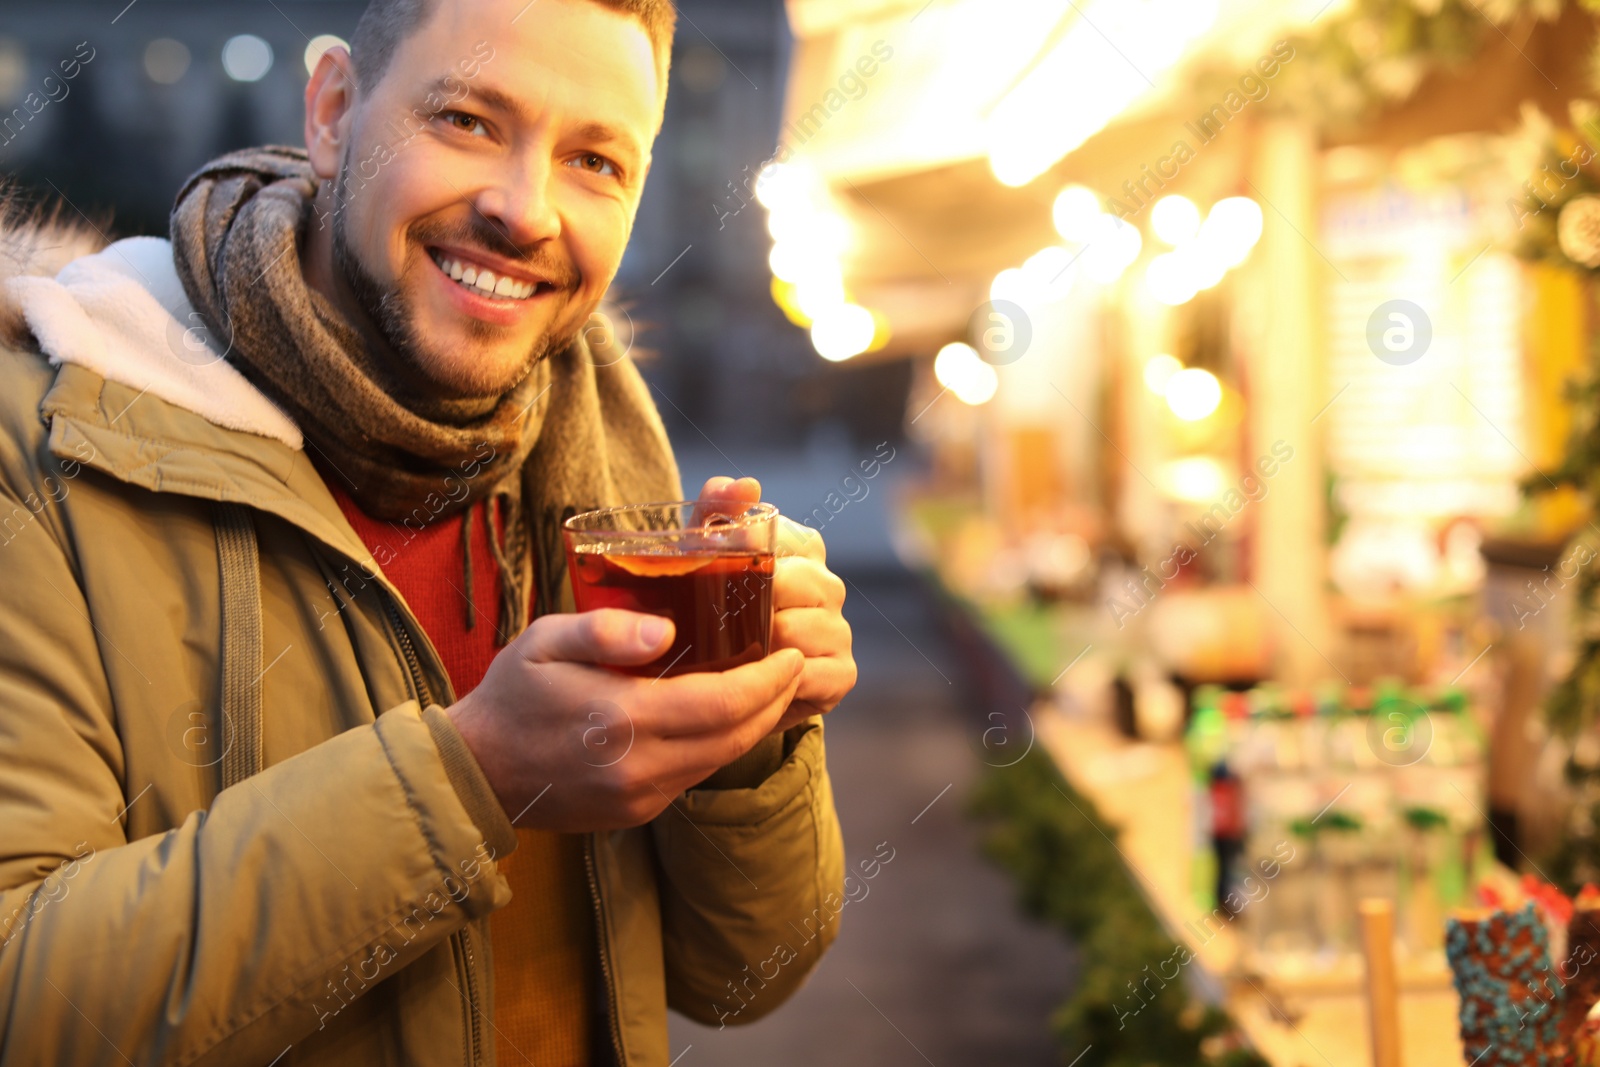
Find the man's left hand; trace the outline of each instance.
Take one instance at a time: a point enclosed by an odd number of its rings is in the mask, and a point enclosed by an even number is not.
[[[774,731],[781,732],[815,715],[828,714],[855,685],[858,671],[852,653],[852,633],[842,613],[846,585],[827,568],[824,542],[820,533],[780,516],[773,588],[772,652],[791,647],[800,651],[806,658],[797,693]],[[761,485],[753,478],[714,477],[705,484],[698,499],[754,503],[760,501]]]

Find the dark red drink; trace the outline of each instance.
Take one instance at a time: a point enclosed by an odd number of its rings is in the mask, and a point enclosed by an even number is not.
[[[607,544],[568,545],[568,559],[577,611],[617,608],[666,616],[676,623],[675,640],[662,656],[647,664],[621,670],[641,676],[675,675],[693,671],[721,671],[765,657],[770,645],[774,556],[763,553],[606,554]]]

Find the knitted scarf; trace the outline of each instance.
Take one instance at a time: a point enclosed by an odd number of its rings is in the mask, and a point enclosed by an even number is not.
[[[364,512],[388,521],[423,523],[450,516],[488,497],[501,497],[502,537],[490,537],[503,587],[498,634],[503,645],[521,629],[527,577],[534,581],[536,615],[558,609],[565,563],[559,524],[568,516],[592,508],[681,497],[677,468],[648,389],[626,354],[590,346],[582,337],[537,363],[529,374],[504,394],[454,399],[420,394],[400,374],[394,353],[373,349],[327,298],[306,283],[299,256],[311,222],[318,182],[302,149],[268,147],[229,153],[200,168],[179,192],[170,222],[175,263],[187,295],[213,337],[227,344],[226,358],[298,423],[309,445]],[[470,575],[470,510],[462,536]]]

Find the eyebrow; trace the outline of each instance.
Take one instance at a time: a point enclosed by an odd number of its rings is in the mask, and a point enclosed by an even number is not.
[[[635,162],[643,155],[634,139],[615,127],[599,121],[590,121],[579,126],[575,132],[580,139],[602,144],[615,145],[627,150]],[[468,94],[455,103],[464,102],[474,96],[490,107],[503,112],[520,121],[529,121],[531,117],[527,109],[520,100],[497,88],[486,86],[468,86]],[[451,74],[435,80],[429,87],[429,91],[448,96],[454,94],[463,83]]]

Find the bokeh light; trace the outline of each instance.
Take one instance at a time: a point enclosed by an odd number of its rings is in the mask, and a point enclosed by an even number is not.
[[[937,354],[934,365],[935,376],[939,383],[953,393],[964,403],[974,406],[985,404],[994,397],[998,389],[998,375],[994,368],[982,359],[973,347],[960,341],[945,345]]]
[[[1199,209],[1190,199],[1179,195],[1169,195],[1157,201],[1151,209],[1150,221],[1152,229],[1159,239],[1172,246],[1178,246],[1194,238],[1200,229],[1201,219]]]
[[[172,38],[157,38],[148,43],[142,56],[143,68],[150,79],[160,85],[172,85],[182,79],[191,65],[191,52],[185,44]]]
[[[222,51],[222,65],[228,76],[236,81],[250,83],[260,81],[271,69],[274,58],[271,46],[261,37],[251,34],[242,34],[230,38],[225,44]]]
[[[835,362],[846,360],[865,351],[872,345],[877,328],[876,322],[871,312],[855,304],[842,303],[827,309],[815,318],[810,331],[813,346],[824,359]]]
[[[1219,380],[1210,372],[1201,368],[1185,368],[1172,375],[1167,384],[1165,395],[1169,407],[1178,418],[1192,422],[1202,420],[1216,411],[1222,399],[1222,389]]]

